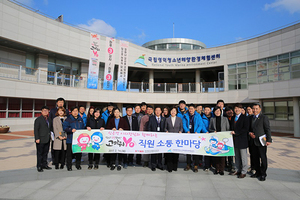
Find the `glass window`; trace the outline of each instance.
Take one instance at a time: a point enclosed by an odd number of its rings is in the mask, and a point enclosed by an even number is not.
[[[288,101],[288,120],[293,120],[294,119],[293,116],[293,101]]]
[[[262,77],[258,77],[258,83],[264,83],[268,82],[268,76],[260,76]]]
[[[72,75],[80,75],[80,63],[74,62],[72,62]]]
[[[274,118],[274,114],[265,114],[265,116],[266,116],[271,120],[275,119]]]
[[[237,81],[235,80],[230,80],[228,81],[229,85],[229,90],[236,90],[237,88]]]
[[[278,61],[272,61],[268,63],[268,68],[274,68],[278,67],[279,64]]]
[[[186,50],[191,50],[192,47],[191,44],[181,44],[181,49]]]
[[[149,49],[155,50],[155,45],[151,45],[153,46],[146,47]]]
[[[277,56],[272,56],[274,57],[269,57],[268,60],[268,62],[277,61]]]
[[[36,99],[35,102],[35,111],[40,111],[41,109],[45,104],[45,100],[40,100]]]
[[[289,80],[290,78],[290,72],[286,72],[288,73],[280,73],[278,79],[279,80]]]
[[[289,58],[289,53],[284,54],[280,55],[278,57],[279,60]]]
[[[252,65],[256,65],[256,61],[249,61],[251,62],[247,62],[247,64],[248,66]]]
[[[246,67],[242,67],[244,68],[238,68],[238,73],[245,73],[246,71]]]
[[[247,74],[245,73],[243,74],[238,74],[238,79],[243,79],[247,78]]]
[[[263,112],[266,113],[274,113],[275,112],[274,103],[275,102],[263,102]]]
[[[0,112],[0,118],[6,118],[6,112]]]
[[[296,64],[300,63],[300,57],[294,57],[296,58],[291,58],[291,64]]]
[[[230,75],[227,77],[231,80],[232,80],[236,79],[236,75]]]
[[[268,78],[269,82],[273,82],[278,81],[278,74],[273,74],[275,75],[269,75]]]
[[[251,78],[257,77],[257,76],[256,72],[248,72],[248,77]]]
[[[234,68],[235,69],[236,68],[236,64],[230,64],[232,65],[228,65],[228,69],[233,69]]]
[[[300,50],[298,51],[296,51],[291,53],[291,57],[298,56],[300,56]]]
[[[260,70],[267,69],[267,64],[265,63],[258,63],[257,66],[257,70]]]
[[[254,66],[248,66],[248,72],[256,72],[256,65],[252,65]]]
[[[0,97],[0,110],[6,110],[7,102],[7,98],[5,97]]]
[[[257,60],[257,64],[265,63],[266,61],[265,57],[264,59]]]
[[[22,112],[22,118],[32,118],[33,114],[32,112]]]
[[[167,45],[165,44],[157,44],[157,50],[166,50],[167,49]]]
[[[172,43],[168,44],[168,46],[169,48],[167,49],[172,50],[178,50],[179,48],[179,44],[177,43]]]
[[[277,61],[279,62],[279,66],[284,66],[289,65],[289,59],[284,59]]]
[[[264,71],[258,71],[258,77],[262,76],[266,76],[267,74],[267,70],[262,70]]]
[[[19,118],[20,116],[20,112],[9,112],[8,114],[8,118]]]
[[[197,49],[201,49],[201,46],[195,45],[193,45],[193,49],[196,50]]]
[[[237,67],[238,65],[238,68],[242,67],[246,67],[246,63],[245,62],[243,63],[238,63]]]
[[[238,89],[247,89],[247,79],[241,79],[239,80],[238,81]]]
[[[35,68],[35,55],[31,53],[26,53],[26,62],[25,60],[26,64],[26,67],[31,68]]]
[[[287,113],[288,111],[287,102],[285,101],[279,101],[275,102],[275,105],[276,113]]]
[[[278,68],[274,68],[272,69],[268,69],[268,73],[267,71],[268,75],[273,75],[278,73]]]
[[[294,65],[291,67],[291,71],[296,71],[300,70],[300,65]]]
[[[291,78],[293,79],[300,78],[300,71],[296,71],[296,72],[291,73]]]
[[[46,104],[49,108],[50,109],[57,107],[56,106],[56,101],[54,100],[48,100],[47,99]]]
[[[289,66],[285,66],[287,67],[280,67],[279,70],[280,73],[287,72],[289,72]]]
[[[228,73],[231,74],[236,74],[236,69],[235,68],[233,69],[228,69]]]
[[[9,98],[8,110],[20,110],[20,100],[22,99],[16,98]]]
[[[251,84],[257,84],[257,78],[256,77],[254,78],[248,78],[248,82],[249,86]]]
[[[22,110],[33,110],[33,100],[31,99],[22,99]]]

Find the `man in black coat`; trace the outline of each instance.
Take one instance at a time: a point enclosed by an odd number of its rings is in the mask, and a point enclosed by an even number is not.
[[[268,117],[262,114],[261,113],[261,108],[260,104],[253,104],[253,107],[252,105],[254,115],[252,119],[252,121],[249,136],[254,139],[253,157],[256,173],[251,176],[251,177],[255,178],[259,178],[260,181],[265,181],[266,179],[267,174],[266,173],[268,165],[267,160],[267,146],[269,146],[272,142],[270,127],[269,121]]]
[[[233,131],[231,132],[233,136],[235,154],[235,158],[236,170],[234,173],[230,173],[230,174],[239,176],[237,177],[239,178],[244,178],[246,175],[248,168],[248,160],[247,155],[248,141],[249,121],[249,120],[246,116],[241,113],[242,111],[243,106],[239,103],[234,106],[235,117],[234,115],[234,118]]]
[[[34,126],[34,133],[36,146],[37,152],[37,168],[38,172],[43,172],[43,168],[48,170],[52,168],[48,166],[47,161],[47,154],[48,156],[51,134],[51,127],[52,121],[48,116],[49,112],[49,108],[47,106],[43,106],[41,110],[42,115],[39,117],[35,119]]]
[[[165,118],[161,116],[162,112],[162,110],[160,107],[156,107],[154,113],[155,111],[155,115],[154,116],[150,116],[149,119],[148,130],[152,132],[164,132],[165,122]],[[157,167],[158,169],[163,170],[162,159],[162,153],[158,153],[156,154],[151,154],[151,170],[154,171],[155,171]]]
[[[132,115],[133,111],[133,107],[131,106],[127,106],[126,109],[126,113],[127,115],[123,117],[126,121],[130,130],[133,131],[139,131],[138,120],[135,116]],[[124,166],[122,166],[126,169],[129,161],[129,166],[132,166],[133,164],[133,158],[134,154],[124,154],[123,157],[124,161],[123,159]],[[141,155],[139,154],[137,154],[137,161],[135,162],[140,163],[141,161]]]

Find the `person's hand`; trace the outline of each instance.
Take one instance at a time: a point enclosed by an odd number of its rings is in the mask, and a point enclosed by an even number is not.
[[[208,134],[209,134],[209,132],[205,132]]]
[[[90,131],[91,131],[91,127],[87,127],[87,130]]]
[[[36,143],[40,143],[40,139],[38,139],[37,138]]]
[[[253,132],[250,132],[249,134],[251,138],[255,139],[255,136]]]
[[[62,140],[65,138],[61,136],[60,137],[59,135],[59,139]]]
[[[233,131],[230,133],[233,135],[236,133]]]
[[[63,139],[67,139],[67,137],[63,137]]]
[[[123,131],[123,129],[121,128],[118,129],[121,131]]]
[[[217,133],[217,131],[214,131],[214,133]]]
[[[111,129],[114,131],[116,131],[116,128]]]
[[[76,129],[72,129],[73,134],[75,131],[76,133]]]
[[[271,145],[271,142],[266,142],[266,146],[267,146]]]
[[[168,133],[168,131],[165,132]]]
[[[182,133],[180,130],[179,133]]]
[[[189,134],[190,134],[190,131],[186,132]]]
[[[105,129],[102,127],[101,126],[100,131],[103,131]]]
[[[197,132],[194,133],[197,134]]]

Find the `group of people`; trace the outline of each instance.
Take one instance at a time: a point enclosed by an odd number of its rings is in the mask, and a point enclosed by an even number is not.
[[[62,98],[58,98],[56,102],[56,107],[49,110],[48,106],[43,106],[41,110],[42,115],[35,120],[34,127],[34,132],[37,151],[37,169],[40,173],[45,169],[52,169],[48,166],[47,159],[51,140],[51,148],[52,162],[56,169],[63,169],[66,162],[68,172],[72,170],[72,159],[76,160],[75,166],[79,171],[81,168],[81,163],[82,153],[72,153],[72,140],[74,131],[86,129],[89,130],[94,129],[105,130],[124,130],[179,133],[190,134],[207,133],[216,133],[224,131],[231,131],[234,143],[235,159],[233,157],[190,155],[186,154],[186,165],[183,171],[191,171],[198,172],[198,168],[202,165],[204,171],[208,172],[212,170],[214,174],[224,175],[225,168],[231,174],[243,179],[250,171],[251,177],[257,178],[261,181],[266,180],[267,162],[266,148],[272,141],[268,117],[261,113],[261,104],[253,104],[245,108],[239,103],[235,104],[234,107],[226,106],[223,100],[218,100],[215,107],[190,104],[188,106],[184,100],[179,101],[178,105],[171,108],[165,107],[154,107],[143,102],[134,106],[126,106],[126,115],[122,117],[120,109],[110,102],[104,112],[98,108],[90,107],[86,115],[84,106],[73,107],[69,110],[64,107],[66,101]],[[153,172],[157,169],[164,170],[164,164],[168,172],[177,171],[179,154],[173,153],[144,154],[142,163],[142,154],[136,154],[136,165],[142,165],[150,168]],[[120,170],[129,166],[133,166],[134,154],[105,153],[103,156],[108,168]],[[97,169],[100,161],[100,153],[88,153],[88,169]],[[247,148],[249,150],[251,166],[248,168]],[[233,160],[235,160],[235,171],[233,168]],[[263,136],[265,143],[260,142]]]

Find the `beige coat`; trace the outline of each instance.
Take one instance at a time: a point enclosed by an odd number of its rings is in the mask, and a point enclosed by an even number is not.
[[[58,137],[60,136],[60,132],[64,131],[63,130],[62,124],[59,116],[58,116],[53,119],[53,130],[55,137],[53,144],[53,149],[56,150],[61,150],[62,146],[62,142]],[[63,140],[64,144],[64,150],[66,150],[66,140],[67,139]],[[66,118],[68,117],[64,117],[64,121]]]

